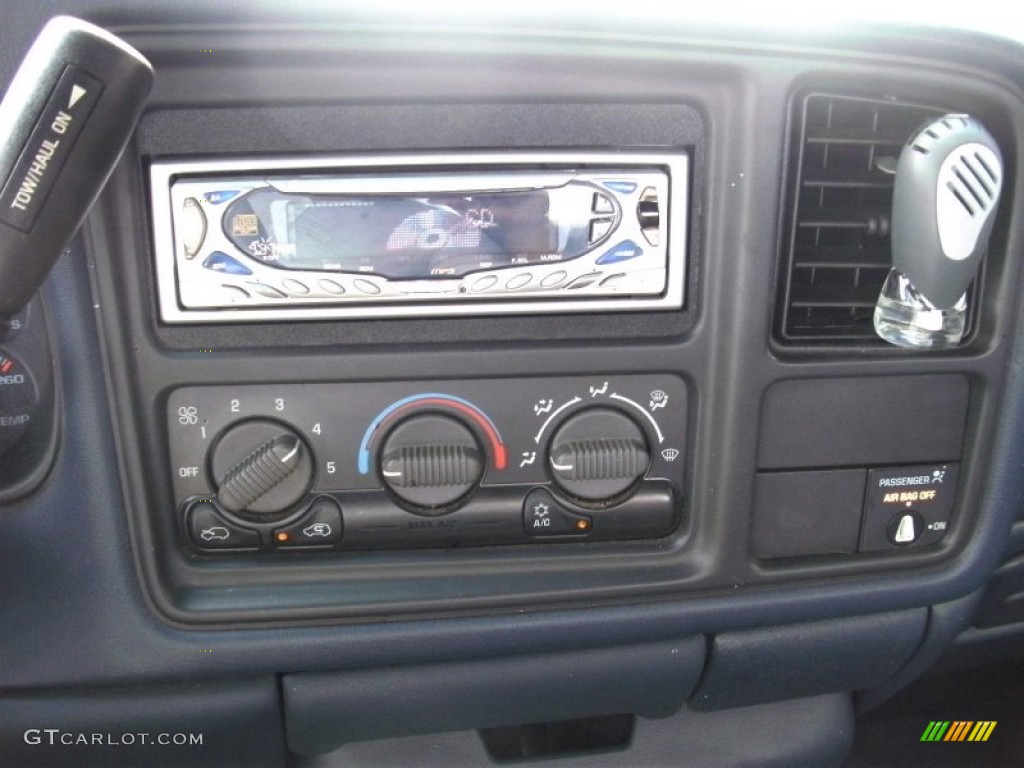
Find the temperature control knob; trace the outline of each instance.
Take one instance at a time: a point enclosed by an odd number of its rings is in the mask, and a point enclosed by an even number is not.
[[[443,414],[427,413],[414,416],[398,424],[385,439],[381,449],[381,481],[393,494],[406,503],[413,512],[426,515],[437,515],[450,511],[452,506],[460,501],[476,488],[484,472],[485,456],[471,430],[459,420]]]
[[[211,453],[210,473],[217,487],[217,501],[223,509],[258,521],[269,521],[285,516],[295,504],[304,497],[312,482],[313,468],[311,452],[303,439],[290,427],[269,419],[253,419],[232,425],[218,440]]]
[[[549,453],[549,464],[554,481],[561,489],[574,498],[591,502],[604,502],[613,500],[625,493],[646,474],[650,461],[646,437],[634,420],[618,410],[601,406],[583,410],[569,417],[558,429],[553,436]]]

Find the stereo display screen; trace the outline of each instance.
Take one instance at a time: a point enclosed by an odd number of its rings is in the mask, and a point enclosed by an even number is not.
[[[225,234],[240,250],[255,259],[280,269],[369,273],[389,278],[424,279],[459,276],[478,270],[508,266],[558,262],[578,256],[586,249],[586,208],[581,216],[574,215],[574,205],[558,212],[560,198],[545,190],[473,194],[442,193],[426,195],[289,195],[267,187],[245,194],[231,205],[223,220]]]

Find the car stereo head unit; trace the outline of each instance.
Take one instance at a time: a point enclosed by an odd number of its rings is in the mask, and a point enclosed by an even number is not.
[[[173,323],[390,316],[571,312],[680,308],[683,304],[686,245],[688,159],[687,155],[547,153],[518,153],[157,162],[151,166],[156,266],[162,320]]]

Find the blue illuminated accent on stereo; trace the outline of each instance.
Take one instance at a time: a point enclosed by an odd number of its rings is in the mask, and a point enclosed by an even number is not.
[[[622,194],[630,194],[634,192],[638,186],[636,182],[618,181],[604,181],[604,186],[613,191]]]
[[[225,274],[238,275],[251,275],[253,271],[229,255],[219,251],[215,251],[207,257],[203,263],[204,267],[213,271]]]
[[[216,205],[232,199],[241,192],[238,190],[222,190],[205,193],[204,198],[208,203]]]
[[[642,255],[643,251],[633,240],[625,240],[612,248],[596,260],[596,264],[601,265],[610,264],[629,260]]]

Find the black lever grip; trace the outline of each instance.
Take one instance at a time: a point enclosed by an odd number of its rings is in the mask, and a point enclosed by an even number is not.
[[[128,142],[147,99],[154,78],[151,65],[140,53],[107,31],[72,17],[56,17],[46,24],[19,67],[0,106],[0,339],[6,332],[9,320],[30,300],[73,235],[108,178]]]

